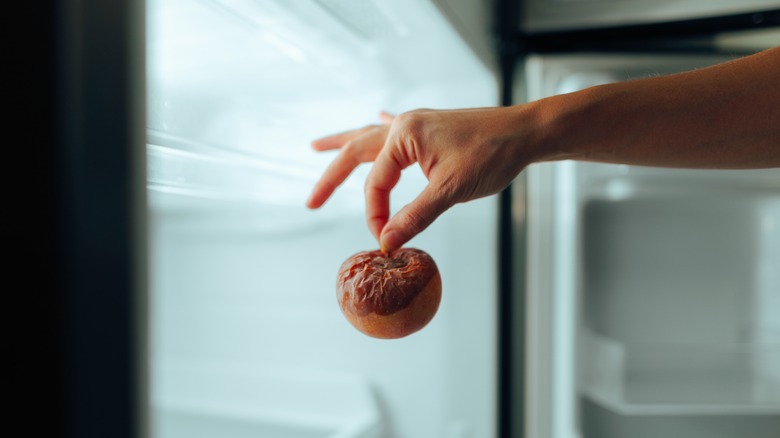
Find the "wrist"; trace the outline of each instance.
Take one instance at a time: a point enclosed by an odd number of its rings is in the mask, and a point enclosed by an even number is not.
[[[589,161],[609,161],[616,147],[612,133],[626,129],[626,123],[631,124],[632,117],[624,117],[632,112],[632,107],[625,103],[631,101],[630,96],[621,95],[621,88],[612,83],[588,88],[575,92],[552,96],[533,102],[540,114],[538,118],[538,128],[541,132],[538,161],[584,160]]]
[[[561,96],[553,96],[528,103],[516,105],[506,109],[512,113],[512,121],[514,128],[512,142],[516,156],[523,167],[535,163],[562,160],[574,157],[574,152],[566,150],[564,140],[567,136],[566,113],[570,111],[567,107]]]

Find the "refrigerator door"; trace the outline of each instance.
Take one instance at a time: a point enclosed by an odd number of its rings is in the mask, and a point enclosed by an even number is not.
[[[359,333],[343,317],[336,301],[335,278],[341,262],[356,252],[377,248],[365,224],[363,182],[370,166],[361,166],[319,211],[310,211],[303,207],[313,185],[334,156],[334,152],[316,153],[308,145],[319,137],[377,122],[380,110],[397,113],[423,106],[441,108],[496,105],[498,93],[488,56],[475,52],[480,43],[464,39],[435,2],[425,1],[152,0],[148,2],[148,187],[150,218],[151,331],[153,430],[155,438],[200,437],[486,437],[495,434],[495,232],[496,201],[491,198],[454,208],[410,243],[432,254],[442,274],[443,298],[435,319],[420,332],[399,340],[378,340]],[[394,212],[413,198],[427,183],[420,170],[416,166],[406,170],[391,199]]]
[[[698,19],[721,16],[747,14],[757,11],[776,10],[768,15],[756,14],[753,18],[756,25],[765,20],[778,20],[777,16],[780,5],[779,0],[677,0],[671,1],[643,0],[522,0],[519,28],[526,32],[533,33],[554,31],[577,30],[619,26],[639,25]]]
[[[647,437],[670,436],[701,437],[774,437],[780,429],[780,208],[780,170],[677,170],[566,161],[533,165],[527,171],[527,194],[527,225],[526,281],[521,285],[527,298],[526,437]],[[693,69],[730,59],[722,56],[579,54],[529,57],[517,79],[531,100],[610,82]]]

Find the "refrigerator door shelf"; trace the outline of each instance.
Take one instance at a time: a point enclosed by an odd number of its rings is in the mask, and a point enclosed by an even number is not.
[[[375,438],[380,436],[381,424],[378,408],[371,389],[368,384],[352,376],[318,373],[307,370],[297,373],[293,370],[274,370],[245,367],[235,363],[225,364],[173,365],[169,364],[157,367],[153,398],[153,434],[158,438],[208,438],[212,437],[233,438],[265,437],[292,438]]]
[[[676,180],[663,174],[633,178],[619,175],[623,171],[651,172],[647,169],[623,169],[619,166],[602,167],[598,172],[591,163],[566,162],[537,164],[528,169],[528,327],[529,359],[528,380],[529,430],[533,436],[574,436],[583,429],[587,436],[627,436],[621,433],[603,434],[623,424],[629,436],[647,416],[662,429],[681,422],[697,427],[696,418],[727,415],[747,431],[754,426],[750,419],[760,416],[767,430],[775,430],[780,416],[780,324],[777,311],[780,299],[780,187],[772,182],[778,171],[760,172],[752,183],[725,172],[716,188],[707,185],[711,174],[678,174]],[[602,338],[580,336],[583,330],[595,330]],[[651,436],[714,436],[671,433]]]
[[[694,172],[636,169],[634,176],[614,176],[632,172],[619,166],[581,166],[578,173],[582,196],[577,209],[580,215],[580,251],[583,262],[580,284],[584,333],[579,339],[584,394],[600,404],[624,415],[780,414],[780,315],[775,311],[780,301],[780,251],[780,235],[776,224],[780,223],[780,182],[777,171],[733,172]],[[613,179],[604,177],[612,169]]]
[[[661,415],[674,416],[697,415],[724,415],[780,414],[780,343],[750,344],[625,344],[586,329],[581,335],[584,367],[581,390],[586,397],[603,406],[622,415]]]

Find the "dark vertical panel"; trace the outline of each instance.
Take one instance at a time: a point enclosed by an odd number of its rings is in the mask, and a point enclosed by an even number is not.
[[[518,384],[521,384],[524,373],[522,354],[518,357],[517,353],[523,351],[523,338],[516,328],[521,327],[524,319],[522,313],[515,313],[518,308],[518,300],[522,301],[524,297],[515,295],[514,287],[515,254],[512,212],[513,187],[511,184],[499,194],[498,235],[498,279],[499,283],[498,292],[498,355],[498,437],[518,437],[522,430],[523,399],[522,393],[517,392]],[[500,70],[500,101],[502,106],[512,105],[513,79],[518,53],[515,35],[517,26],[518,2],[509,0],[496,0],[495,19]]]
[[[143,120],[142,29],[139,22],[143,1],[65,0],[19,4],[7,17],[20,23],[5,55],[11,78],[6,84],[6,109],[12,113],[3,174],[7,195],[4,209],[3,240],[13,251],[6,278],[7,304],[5,321],[11,322],[11,383],[12,423],[18,423],[25,436],[58,437],[136,437],[143,433],[143,385],[138,382],[144,327],[139,323],[145,288],[145,271],[141,258],[144,246],[143,201]]]
[[[58,15],[58,70],[57,141],[60,181],[58,185],[60,249],[57,255],[61,273],[60,341],[62,360],[63,398],[63,436],[129,438],[141,435],[141,387],[138,377],[139,353],[138,334],[143,332],[137,313],[139,292],[144,290],[143,269],[137,257],[138,240],[145,240],[137,219],[137,210],[143,208],[142,158],[141,124],[139,98],[144,93],[137,78],[141,74],[143,35],[139,28],[138,2],[127,0],[73,0],[62,2]]]
[[[56,236],[53,219],[56,215],[54,205],[57,177],[53,155],[55,150],[52,105],[54,95],[53,42],[53,1],[17,2],[3,6],[6,20],[3,57],[3,73],[5,80],[3,89],[4,129],[2,177],[3,201],[2,213],[3,273],[3,349],[4,369],[3,392],[6,405],[12,408],[3,416],[11,422],[4,425],[7,430],[22,430],[25,436],[51,436],[58,428],[56,414],[61,410],[56,317],[58,306],[57,283]]]

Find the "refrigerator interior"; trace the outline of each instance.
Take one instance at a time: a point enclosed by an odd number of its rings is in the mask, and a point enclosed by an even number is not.
[[[774,437],[780,429],[780,172],[776,170],[682,170],[566,161],[532,165],[527,171],[527,348],[526,435],[531,436],[572,437],[647,437],[670,436],[701,437]],[[529,56],[517,79],[518,99],[532,100],[606,83],[693,69],[731,58],[717,55],[583,54]]]
[[[496,200],[489,198],[453,208],[408,245],[430,252],[442,272],[443,298],[435,319],[421,331],[403,339],[390,341],[368,338],[350,326],[338,308],[335,293],[336,272],[349,255],[377,247],[365,224],[362,185],[370,165],[361,166],[319,211],[309,211],[303,206],[315,181],[334,157],[333,152],[317,154],[308,145],[315,138],[377,122],[380,109],[396,113],[421,107],[448,108],[497,105],[497,80],[474,42],[464,40],[436,2],[421,1],[148,0],[147,4],[148,196],[149,200],[152,435],[157,438],[237,437],[481,437],[495,434],[496,388],[495,278]],[[417,167],[407,169],[390,202],[394,211],[412,199],[427,182]]]

